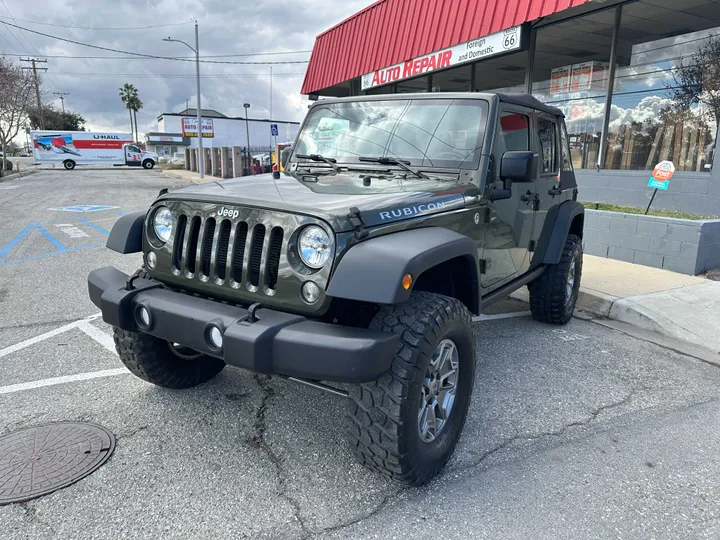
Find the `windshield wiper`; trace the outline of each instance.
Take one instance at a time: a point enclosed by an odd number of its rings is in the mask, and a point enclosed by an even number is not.
[[[319,154],[311,154],[307,155],[303,154],[299,154],[294,157],[302,159],[308,159],[312,161],[319,162],[324,162],[328,164],[336,171],[340,170],[336,164],[337,160],[333,158],[328,158]]]
[[[410,161],[406,161],[393,158],[385,157],[358,157],[359,161],[363,162],[367,162],[376,163],[384,165],[396,165],[401,167],[401,168],[419,178],[426,178],[426,176],[419,172],[409,167]]]

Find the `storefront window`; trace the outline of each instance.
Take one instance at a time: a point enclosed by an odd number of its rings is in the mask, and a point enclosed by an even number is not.
[[[504,92],[508,93],[521,92],[525,92],[525,78],[527,59],[527,52],[520,52],[495,58],[487,59],[476,63],[476,70],[473,91],[480,92]]]
[[[695,24],[714,27],[667,37],[667,28],[663,25],[648,28],[645,12],[650,7],[645,1],[624,7],[620,37],[626,48],[621,47],[612,98],[612,104],[604,168],[628,170],[651,170],[659,161],[670,160],[675,164],[676,171],[709,172],[712,166],[720,105],[715,111],[712,106],[713,96],[720,97],[720,9],[715,14],[715,22],[712,17],[694,18]],[[660,0],[665,6],[655,5],[658,0],[654,0],[652,8],[659,11],[654,17],[666,17],[668,22],[673,20],[673,7],[671,2]]]
[[[467,64],[461,66],[432,74],[432,92],[468,92],[471,88],[472,66]]]
[[[566,22],[539,28],[537,35],[532,92],[538,99],[561,109],[565,114],[572,164],[574,168],[594,168],[597,164],[604,115],[606,91],[608,83],[608,70],[615,11],[611,9]]]
[[[424,76],[402,81],[396,83],[396,88],[395,93],[411,93],[428,92],[428,76]]]

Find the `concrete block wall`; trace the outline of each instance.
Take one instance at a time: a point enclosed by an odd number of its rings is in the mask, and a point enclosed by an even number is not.
[[[696,275],[706,270],[720,266],[720,220],[712,220],[698,221],[593,210],[586,210],[584,233],[584,248],[586,253],[593,255],[660,268],[691,275]]]
[[[645,209],[654,190],[647,187],[650,171],[630,171],[577,169],[576,174],[580,201],[594,203],[607,203],[641,208]],[[653,202],[652,208],[696,214],[712,218],[720,217],[720,167],[710,172],[676,172],[667,191],[659,191]]]

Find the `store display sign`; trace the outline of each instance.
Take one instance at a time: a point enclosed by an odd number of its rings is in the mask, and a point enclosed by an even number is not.
[[[361,89],[363,90],[413,77],[454,66],[488,57],[496,56],[511,51],[520,50],[522,41],[522,26],[516,26],[506,30],[460,44],[400,63],[363,75],[361,79]]]
[[[674,163],[671,161],[662,161],[656,165],[649,180],[647,187],[658,189],[664,191],[668,189],[670,179],[671,179],[674,173],[675,169]]]
[[[550,91],[551,95],[563,94],[573,92],[580,92],[594,90],[604,90],[606,85],[606,76],[608,64],[603,62],[592,61],[556,68],[551,71]]]
[[[148,135],[148,142],[171,142],[182,143],[183,141],[183,136],[165,135]]]
[[[570,74],[571,66],[563,66],[565,67],[556,68],[551,71],[551,93],[552,95],[568,92],[570,87]]]
[[[197,118],[190,118],[184,117],[182,123],[182,133],[184,137],[198,137],[198,129]],[[202,138],[214,138],[214,128],[212,119],[202,119]]]

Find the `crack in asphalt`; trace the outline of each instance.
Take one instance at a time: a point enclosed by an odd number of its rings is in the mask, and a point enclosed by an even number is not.
[[[256,373],[252,376],[262,392],[262,397],[261,402],[256,411],[256,415],[254,427],[255,432],[252,436],[250,444],[265,453],[269,460],[273,465],[275,469],[278,482],[278,495],[289,503],[293,510],[293,516],[300,526],[303,534],[301,538],[306,540],[312,534],[302,516],[299,502],[288,493],[286,474],[282,466],[282,460],[265,439],[266,426],[265,419],[265,415],[269,402],[276,394],[274,389],[268,383],[268,379],[263,375]]]
[[[148,429],[149,425],[146,424],[138,427],[131,431],[127,433],[120,434],[116,434],[115,437],[117,441],[125,439],[130,438],[143,431],[147,429]]]
[[[642,387],[633,389],[623,398],[609,404],[600,406],[592,410],[586,418],[568,423],[564,425],[557,430],[525,435],[517,432],[514,436],[506,439],[502,442],[482,455],[469,465],[447,472],[463,472],[477,467],[493,455],[498,452],[510,446],[517,441],[533,441],[547,437],[555,437],[563,435],[570,428],[585,426],[591,423],[603,412],[627,404],[638,393],[650,389],[650,387]]]
[[[303,540],[306,540],[310,538],[317,538],[323,536],[328,533],[335,532],[345,529],[371,518],[385,510],[390,503],[390,499],[395,495],[399,495],[402,491],[399,493],[392,493],[386,494],[377,506],[369,512],[363,515],[343,523],[333,526],[321,529],[321,530],[315,533],[310,537],[304,537]]]

